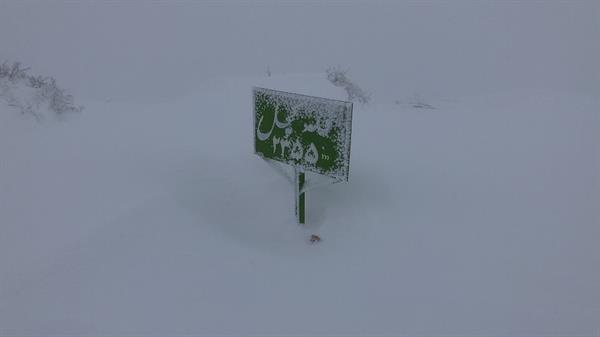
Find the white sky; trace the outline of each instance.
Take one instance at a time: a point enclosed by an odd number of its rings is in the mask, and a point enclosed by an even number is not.
[[[268,65],[274,73],[291,72],[318,72],[333,64],[348,68],[357,81],[381,99],[403,98],[415,93],[448,97],[518,89],[565,90],[597,95],[600,91],[600,1],[405,1],[392,2],[352,1],[306,2],[289,1],[281,4],[269,2],[151,1],[30,1],[0,0],[0,60],[17,60],[32,68],[32,72],[56,76],[60,83],[78,96],[102,98],[164,99],[193,90],[205,79],[223,74],[232,75],[263,73]]]

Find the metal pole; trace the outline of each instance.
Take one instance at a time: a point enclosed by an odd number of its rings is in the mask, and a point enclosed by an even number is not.
[[[295,192],[296,200],[296,206],[295,208],[296,212],[296,216],[298,224],[305,224],[305,193],[303,190],[305,183],[305,173],[299,169],[295,168],[295,186],[296,194]]]

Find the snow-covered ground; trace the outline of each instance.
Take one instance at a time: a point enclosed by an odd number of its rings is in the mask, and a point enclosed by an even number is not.
[[[39,123],[0,104],[0,335],[130,335],[399,335],[479,334],[490,335],[590,335],[597,332],[600,312],[600,152],[599,99],[561,92],[518,92],[463,98],[437,104],[436,110],[393,104],[355,105],[350,183],[317,188],[308,192],[308,226],[299,228],[293,217],[293,188],[286,179],[252,153],[251,86],[256,85],[343,99],[343,93],[326,81],[324,74],[255,78],[226,78],[203,84],[192,94],[159,104],[137,104],[114,101],[81,102],[87,109],[60,120],[46,118]],[[307,238],[314,232],[323,238],[319,244],[310,244]]]
[[[39,90],[0,85],[0,336],[302,336],[307,335],[350,336],[599,336],[600,330],[600,1],[378,1],[145,1],[0,0],[0,63],[20,62],[30,75],[51,76],[84,110],[56,115],[44,112],[48,100],[26,101]],[[350,183],[323,186],[307,191],[307,226],[295,225],[293,188],[284,176],[253,153],[251,87],[257,86],[343,100],[344,92],[327,81],[325,71],[331,67],[348,71],[349,78],[373,97],[371,104],[354,104]],[[41,109],[37,118],[7,105]],[[323,239],[314,245],[308,241],[313,233]]]

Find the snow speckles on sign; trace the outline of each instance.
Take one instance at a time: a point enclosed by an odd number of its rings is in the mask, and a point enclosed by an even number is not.
[[[352,115],[352,103],[261,88],[255,88],[253,92],[254,110],[255,152],[262,157],[282,162],[299,168],[328,176],[340,180],[348,180]]]

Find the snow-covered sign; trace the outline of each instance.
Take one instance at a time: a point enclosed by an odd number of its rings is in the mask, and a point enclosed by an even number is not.
[[[254,87],[253,93],[254,103],[254,115],[255,153],[265,158],[291,165],[300,170],[314,172],[342,181],[348,181],[353,103]]]

